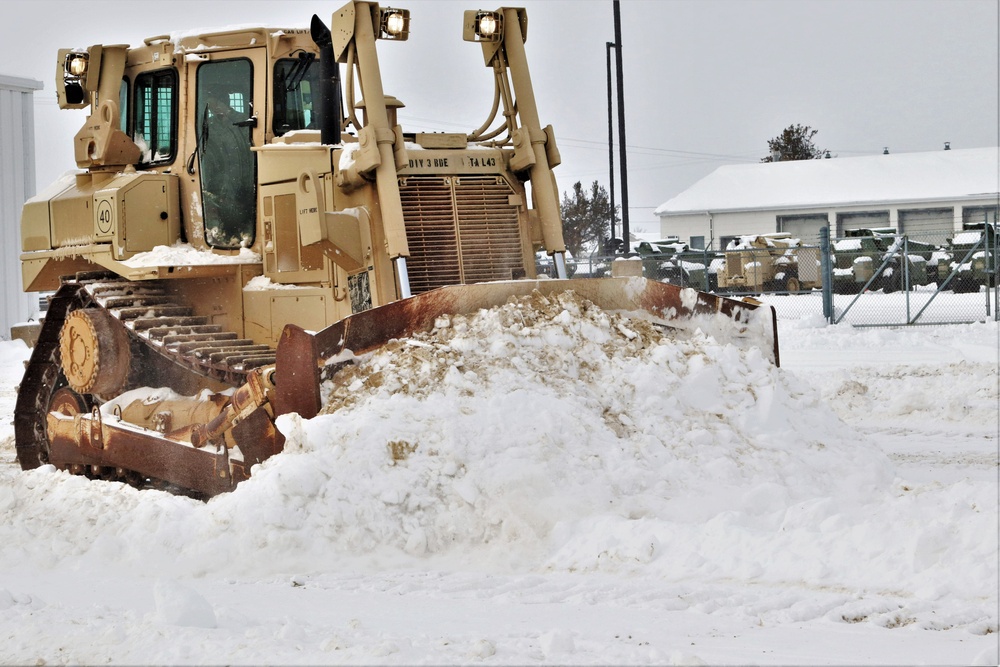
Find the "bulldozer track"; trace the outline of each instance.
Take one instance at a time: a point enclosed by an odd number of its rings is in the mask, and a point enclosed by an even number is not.
[[[251,370],[275,363],[275,351],[272,347],[258,344],[211,322],[209,317],[195,314],[192,306],[173,293],[160,281],[140,282],[128,281],[106,273],[89,273],[63,279],[62,286],[50,300],[41,331],[18,391],[14,419],[17,458],[22,468],[28,469],[49,463],[46,417],[55,402],[64,410],[86,412],[110,397],[80,396],[70,390],[62,373],[60,355],[60,331],[69,314],[81,308],[101,308],[127,331],[132,361],[127,384],[122,391],[143,386],[168,386],[184,394],[204,378],[233,387],[241,386]],[[129,471],[72,471],[133,481]],[[67,392],[78,399],[67,402]]]

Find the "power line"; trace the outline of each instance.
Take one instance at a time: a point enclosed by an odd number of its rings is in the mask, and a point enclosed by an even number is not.
[[[673,154],[679,156],[689,156],[707,159],[720,159],[745,161],[751,159],[756,160],[760,151],[749,152],[741,154],[725,154],[648,146],[626,144],[626,148],[631,151],[646,152],[653,154]],[[593,140],[559,136],[557,143],[587,150],[594,150],[607,151],[607,143]],[[466,129],[467,125],[433,119],[429,119],[401,114],[400,118],[415,122],[430,124],[426,129],[437,131],[447,131],[445,127]]]

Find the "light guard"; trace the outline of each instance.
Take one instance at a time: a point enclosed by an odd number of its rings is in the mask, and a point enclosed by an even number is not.
[[[496,11],[468,10],[464,12],[463,31],[463,40],[473,42],[500,42],[503,37],[503,14]]]
[[[404,41],[408,38],[410,27],[410,14],[409,10],[388,7],[380,9],[379,34],[377,39]]]

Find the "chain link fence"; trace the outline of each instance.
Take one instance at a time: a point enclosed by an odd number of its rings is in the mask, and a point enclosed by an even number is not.
[[[679,242],[640,243],[635,256],[641,261],[644,277],[718,294],[755,297],[775,306],[780,318],[819,316],[831,323],[846,322],[859,327],[896,326],[964,323],[1000,319],[1000,298],[998,294],[998,238],[994,224],[972,225],[946,239],[940,232],[902,235],[891,230],[863,229],[848,231],[844,237],[830,239],[828,227],[821,230],[819,242],[805,245],[785,234],[742,237],[725,251],[691,249]],[[596,255],[571,262],[569,267],[575,277],[608,277],[615,256]]]

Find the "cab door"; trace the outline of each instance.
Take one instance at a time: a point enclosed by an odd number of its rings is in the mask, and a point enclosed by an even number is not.
[[[259,117],[265,109],[263,80],[264,66],[263,48],[210,59],[199,65],[196,75],[195,127],[205,242],[211,247],[223,249],[250,247],[254,242],[256,227],[256,156],[250,148],[263,142],[264,119]]]

